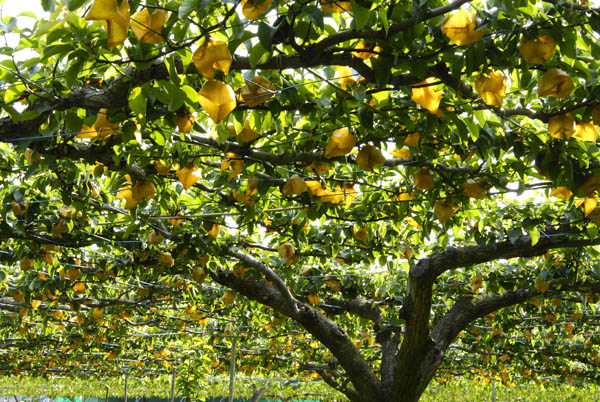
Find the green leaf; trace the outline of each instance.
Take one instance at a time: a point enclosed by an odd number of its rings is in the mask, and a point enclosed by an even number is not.
[[[540,237],[540,233],[538,229],[539,228],[533,228],[529,230],[529,235],[531,239],[531,246],[535,246],[538,242]]]
[[[192,11],[196,10],[200,4],[200,0],[183,0],[178,10],[178,17],[181,21],[182,20],[188,17]]]
[[[87,0],[65,0],[65,3],[70,11],[74,11],[81,7],[86,1]]]
[[[250,53],[249,60],[250,67],[253,69],[257,66],[263,57],[267,52],[264,48],[261,43],[255,45],[252,49]]]
[[[132,91],[129,97],[128,102],[130,108],[138,117],[146,115],[146,109],[147,103],[146,98],[144,95],[141,87],[135,87]]]
[[[351,0],[352,8],[352,13],[354,17],[354,21],[356,25],[356,30],[361,30],[365,26],[369,19],[370,15],[369,9],[361,5],[355,0]]]
[[[198,93],[195,89],[190,86],[186,85],[182,85],[181,89],[185,94],[186,97],[189,102],[193,104],[197,104],[198,102]]]
[[[260,43],[266,51],[271,51],[272,45],[272,39],[274,35],[277,30],[271,26],[263,22],[259,22],[258,35]]]
[[[78,57],[72,61],[67,69],[65,73],[65,82],[67,87],[71,88],[74,84],[85,62],[85,59]]]
[[[316,26],[321,29],[325,28],[324,27],[324,15],[322,11],[319,7],[312,5],[305,7],[302,9],[308,16],[311,22]]]
[[[55,12],[56,10],[56,0],[42,0],[42,6],[45,12]]]

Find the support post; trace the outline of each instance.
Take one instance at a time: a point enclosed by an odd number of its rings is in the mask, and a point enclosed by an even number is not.
[[[174,367],[172,370],[171,383],[170,402],[174,402],[174,395],[175,383],[175,379],[176,371]]]
[[[127,402],[128,398],[127,392],[128,384],[128,376],[129,375],[125,374],[124,391],[124,402]]]
[[[109,387],[106,383],[105,385],[106,389],[105,396],[105,402],[108,402],[109,391]]]
[[[233,337],[231,351],[230,375],[230,379],[229,396],[228,402],[233,402],[234,394],[235,369],[236,361],[236,337]]]
[[[496,398],[495,391],[496,391],[495,386],[495,381],[492,381],[492,387],[491,402],[496,402]]]

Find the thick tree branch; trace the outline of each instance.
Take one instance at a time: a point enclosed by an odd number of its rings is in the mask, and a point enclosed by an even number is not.
[[[570,234],[553,233],[551,238],[541,239],[535,246],[531,246],[531,238],[527,236],[522,236],[514,243],[507,241],[492,244],[488,246],[468,246],[461,248],[450,247],[440,253],[419,260],[411,271],[411,275],[418,277],[426,275],[432,275],[436,277],[447,271],[462,267],[466,267],[500,259],[505,259],[517,257],[531,257],[540,256],[550,249],[582,247],[600,245],[600,238],[592,239],[572,239]]]
[[[216,282],[232,289],[251,299],[268,306],[286,315],[295,320],[324,345],[328,348],[344,369],[357,392],[368,402],[379,402],[383,400],[381,384],[346,332],[334,322],[322,315],[319,311],[304,303],[296,300],[297,312],[291,309],[285,297],[276,289],[265,282],[248,279],[241,279],[232,274],[223,271],[210,274]]]
[[[227,251],[228,254],[245,264],[256,269],[264,275],[267,280],[271,281],[287,302],[289,309],[295,314],[299,313],[296,306],[296,301],[283,281],[278,275],[264,264],[254,258],[253,257],[238,251]]]

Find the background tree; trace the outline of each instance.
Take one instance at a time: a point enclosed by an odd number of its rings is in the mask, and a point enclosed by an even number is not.
[[[19,36],[18,45],[0,48],[3,103],[0,125],[2,223],[0,227],[2,274],[2,366],[5,373],[32,375],[56,372],[75,374],[131,372],[147,376],[173,368],[189,371],[182,381],[188,387],[207,371],[224,369],[232,336],[240,338],[240,368],[248,373],[314,373],[352,401],[417,401],[435,375],[471,372],[484,379],[554,375],[568,380],[597,378],[598,351],[593,325],[599,288],[597,261],[600,180],[596,140],[600,114],[597,83],[600,15],[585,2],[545,1],[412,1],[184,1],[43,0],[50,17],[38,19],[33,29],[21,28],[14,17],[4,17],[2,31]]]

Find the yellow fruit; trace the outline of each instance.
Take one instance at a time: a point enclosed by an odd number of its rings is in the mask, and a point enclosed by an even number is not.
[[[374,166],[383,164],[385,162],[385,158],[379,150],[373,146],[369,145],[365,145],[359,152],[356,160],[359,166],[364,170],[368,171],[372,171]]]
[[[241,91],[241,95],[248,107],[255,107],[267,101],[275,95],[275,87],[269,80],[262,76],[256,76],[250,81],[248,81]]]
[[[414,184],[413,189],[418,191],[421,190],[428,190],[434,188],[434,179],[432,173],[427,169],[423,168],[416,172],[413,176],[413,182]]]
[[[214,122],[216,124],[217,124],[224,120],[236,107],[235,95],[231,87],[219,81],[209,80],[198,93],[198,101],[204,110]]]
[[[104,22],[107,33],[108,48],[112,48],[124,42],[128,34],[130,18],[130,12],[128,0],[123,0],[120,4],[115,0],[95,0],[85,18],[87,20],[99,20]]]
[[[211,80],[214,78],[214,69],[221,71],[227,75],[232,62],[231,54],[226,43],[213,39],[209,39],[195,51],[192,57],[193,63],[198,73]],[[213,120],[217,121],[214,117]]]
[[[538,83],[538,96],[548,96],[556,98],[565,98],[569,96],[575,87],[570,76],[562,70],[556,68],[552,68],[543,74]]]
[[[161,35],[161,31],[169,16],[169,12],[161,9],[154,9],[151,15],[150,14],[148,8],[144,8],[144,9],[134,14],[131,18],[131,29],[134,34],[141,42],[153,44],[157,44],[162,42],[163,38]]]
[[[158,263],[166,267],[172,267],[174,264],[174,260],[170,253],[161,253],[158,257]]]
[[[334,131],[333,135],[329,140],[326,148],[325,157],[329,159],[334,157],[343,156],[349,153],[353,148],[357,141],[356,137],[351,134],[348,128],[342,128]]]
[[[534,64],[543,64],[548,61],[553,57],[556,47],[556,43],[552,37],[546,34],[542,34],[535,38],[522,38],[520,47],[519,49],[522,56],[526,62]]]
[[[287,242],[282,244],[277,248],[278,253],[281,258],[285,258],[293,256],[295,253],[295,249],[294,247],[291,243]]]
[[[459,46],[477,41],[481,39],[483,35],[483,30],[476,30],[477,25],[475,12],[471,13],[461,9],[449,17],[444,23],[441,28],[442,32],[450,38],[455,43]]]
[[[412,93],[411,100],[416,103],[427,109],[431,113],[436,114],[438,111],[442,96],[442,91],[436,91],[432,88],[434,88],[433,83],[436,82],[436,78],[430,77],[425,80],[417,84],[412,89]]]
[[[482,74],[477,77],[475,81],[475,86],[477,91],[486,105],[501,107],[506,91],[506,77],[500,72],[491,71],[487,74]]]
[[[272,4],[272,0],[267,0],[263,1],[256,5],[253,0],[242,0],[241,4],[242,6],[242,12],[245,17],[250,20],[256,19],[266,12],[270,8]]]

